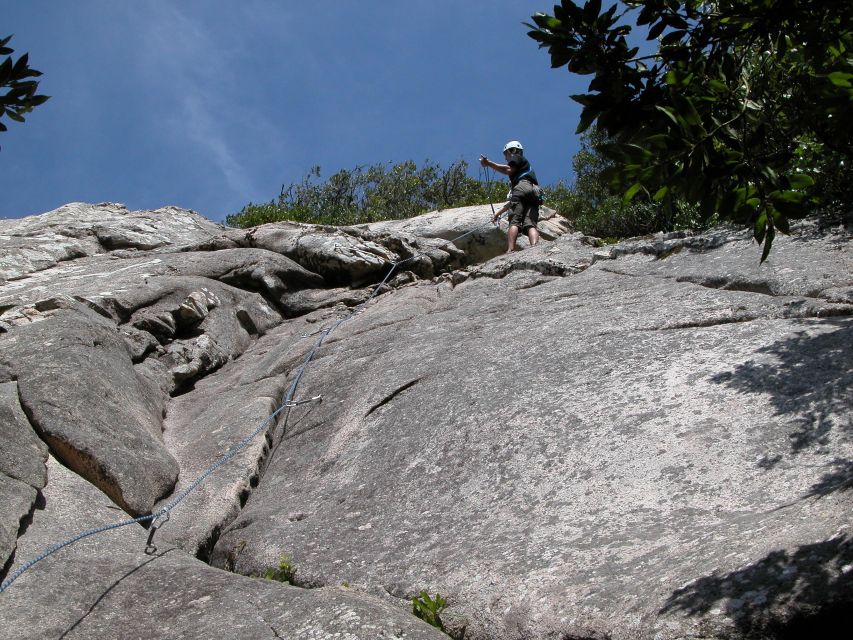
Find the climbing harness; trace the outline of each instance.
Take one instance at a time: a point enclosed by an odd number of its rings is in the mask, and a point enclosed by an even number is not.
[[[319,336],[299,368],[280,406],[274,411],[251,433],[233,446],[171,501],[163,507],[153,513],[87,530],[50,547],[38,556],[26,562],[0,584],[0,595],[4,592],[22,575],[39,562],[49,557],[64,548],[86,538],[109,531],[131,525],[149,523],[145,553],[149,555],[156,553],[157,548],[154,542],[155,534],[169,519],[170,512],[176,507],[214,472],[225,464],[246,447],[261,433],[267,430],[273,422],[282,412],[307,403],[322,402],[322,396],[318,395],[306,400],[294,400],[296,390],[308,366],[313,360],[326,338],[345,322],[362,313],[366,307],[379,293],[399,266],[426,255],[426,250],[393,263],[385,277],[373,290],[370,296],[331,326],[322,328],[310,334],[302,334],[303,338]],[[454,243],[488,225],[482,224],[446,242]],[[495,210],[491,198],[491,183],[487,169],[486,177],[489,201],[494,217]],[[281,438],[286,433],[282,430]],[[285,415],[285,426],[288,419]]]

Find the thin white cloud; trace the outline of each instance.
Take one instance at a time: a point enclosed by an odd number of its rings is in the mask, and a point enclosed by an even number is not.
[[[189,139],[208,152],[207,154],[221,173],[228,187],[237,194],[244,195],[252,192],[253,182],[248,172],[236,157],[225,136],[220,134],[221,124],[213,117],[203,92],[191,92],[183,97],[184,117],[182,124]]]
[[[209,160],[220,176],[207,182],[226,185],[236,197],[256,191],[251,173],[240,159],[254,141],[270,140],[273,126],[256,113],[247,114],[241,105],[234,104],[235,97],[241,94],[240,56],[233,41],[218,36],[215,30],[204,21],[206,14],[202,11],[192,20],[175,4],[153,1],[135,6],[133,20],[141,31],[143,47],[139,52],[138,63],[142,75],[161,105],[180,105],[179,109],[172,108],[163,122],[168,126],[172,143],[182,143],[195,150],[192,156]],[[265,135],[257,136],[258,129]]]

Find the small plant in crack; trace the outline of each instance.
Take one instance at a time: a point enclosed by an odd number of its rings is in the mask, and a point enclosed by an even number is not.
[[[414,615],[431,625],[446,633],[447,632],[440,617],[440,615],[446,607],[447,603],[440,593],[436,593],[432,599],[426,591],[422,591],[419,596],[412,599],[412,611]]]
[[[261,575],[265,579],[272,580],[293,585],[296,572],[297,571],[290,558],[286,554],[282,554],[279,559],[279,563],[278,568],[270,567]]]

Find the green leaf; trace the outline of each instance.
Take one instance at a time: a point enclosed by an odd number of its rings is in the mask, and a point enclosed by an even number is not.
[[[28,66],[28,54],[24,53],[18,60],[15,64],[13,70],[13,74],[17,77],[23,77],[21,75]]]
[[[679,124],[678,120],[673,109],[669,107],[665,107],[657,105],[655,105],[655,109],[661,112],[669,118],[675,125]]]
[[[766,213],[762,211],[754,223],[753,228],[753,234],[756,241],[760,246],[764,240],[768,223]]]
[[[652,146],[655,146],[661,148],[668,148],[671,144],[672,140],[670,135],[662,133],[653,135],[646,138],[646,143]]]
[[[662,19],[650,28],[648,35],[646,39],[649,40],[653,40],[659,37],[666,27],[666,24]]]
[[[771,221],[768,226],[764,244],[764,249],[761,258],[760,263],[762,263],[766,260],[769,255],[775,235],[775,229]]]
[[[653,195],[653,199],[655,202],[659,202],[666,196],[669,191],[669,186],[663,186]]]
[[[691,125],[696,126],[701,125],[701,119],[690,97],[685,96],[679,100],[679,106],[681,106],[682,110],[681,114],[686,122]]]
[[[542,27],[552,30],[557,30],[562,26],[562,22],[558,19],[554,17],[550,16],[546,16],[543,21]]]
[[[767,197],[777,206],[784,203],[797,204],[801,204],[806,197],[806,194],[800,191],[786,190],[779,190],[771,192]]]
[[[594,94],[575,94],[568,96],[573,100],[586,107],[594,106],[598,103],[600,99],[598,95]]]
[[[601,8],[602,0],[588,0],[585,4],[583,10],[583,17],[585,22],[590,23],[594,21],[599,15]]]
[[[598,116],[600,112],[597,108],[585,107],[582,111],[581,118],[575,133],[580,134],[587,130],[592,124]]]
[[[853,73],[849,73],[838,71],[827,74],[827,78],[836,86],[844,88],[849,88],[853,87]]]
[[[780,35],[777,41],[777,54],[780,58],[784,58],[789,48],[790,42],[790,38],[784,34],[780,34]]]
[[[781,232],[786,235],[790,235],[790,230],[788,218],[780,211],[774,210],[772,213],[774,227],[778,229]]]
[[[629,155],[629,157],[636,158],[643,160],[649,160],[652,158],[653,154],[646,148],[637,144],[624,144],[621,149]]]
[[[661,40],[662,46],[670,46],[675,44],[679,42],[689,33],[685,30],[677,30],[669,33],[664,36]]]
[[[813,186],[815,183],[814,179],[809,175],[800,173],[796,173],[788,177],[792,189],[804,189]]]
[[[641,183],[635,183],[626,191],[623,197],[623,202],[626,204],[630,202],[633,198],[643,187]]]

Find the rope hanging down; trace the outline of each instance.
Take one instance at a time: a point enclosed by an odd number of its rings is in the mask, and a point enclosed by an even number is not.
[[[322,400],[320,396],[304,401],[295,402],[293,399],[300,381],[309,365],[328,336],[344,323],[362,312],[388,282],[399,266],[425,255],[426,250],[393,263],[384,279],[375,287],[369,297],[332,325],[304,337],[320,334],[299,368],[280,406],[267,417],[255,430],[233,446],[179,494],[163,507],[153,513],[87,530],[50,547],[38,556],[26,562],[0,584],[0,595],[4,592],[22,575],[36,564],[66,547],[89,537],[130,525],[150,522],[145,552],[149,554],[157,552],[153,540],[156,530],[168,521],[170,512],[211,475],[245,448],[261,433],[267,430],[272,422],[284,411],[306,402]],[[493,223],[489,222],[478,226],[448,241],[453,243]],[[487,185],[490,206],[494,215],[494,206],[491,200],[491,188],[487,170]]]

